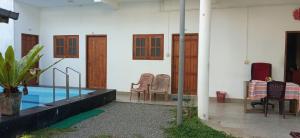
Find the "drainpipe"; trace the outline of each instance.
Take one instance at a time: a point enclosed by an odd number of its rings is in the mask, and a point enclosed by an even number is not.
[[[177,110],[177,125],[181,125],[182,123],[182,104],[183,94],[184,76],[184,57],[185,37],[185,0],[180,0],[180,34],[179,45],[179,62],[178,85],[178,93]]]

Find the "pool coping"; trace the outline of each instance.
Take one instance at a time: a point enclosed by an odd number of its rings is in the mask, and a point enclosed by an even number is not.
[[[27,109],[21,111],[19,115],[13,116],[2,116],[0,119],[0,137],[15,137],[25,132],[28,132],[47,127],[55,123],[74,115],[102,106],[108,103],[116,100],[116,89],[103,89],[101,90],[96,90],[90,93],[82,95],[81,98],[77,97],[72,97],[68,100],[59,100],[54,103],[50,103],[46,105],[48,106],[43,106],[35,107]]]

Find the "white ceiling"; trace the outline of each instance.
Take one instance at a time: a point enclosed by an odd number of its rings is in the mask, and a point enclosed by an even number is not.
[[[300,6],[300,0],[212,0],[213,2],[213,7],[216,8],[238,7],[254,6],[267,5],[273,5],[292,4],[296,4]],[[53,7],[72,6],[87,5],[98,4],[93,2],[95,1],[93,0],[15,0],[17,1],[28,4],[33,5],[39,7]],[[153,1],[159,1],[157,0],[105,0],[108,1],[129,2],[134,2]],[[163,1],[171,1],[169,0],[160,0]],[[173,1],[180,1],[178,0],[170,0]]]

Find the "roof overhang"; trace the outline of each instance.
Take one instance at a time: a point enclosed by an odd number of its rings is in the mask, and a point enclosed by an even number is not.
[[[9,22],[9,18],[16,20],[18,19],[19,15],[19,13],[14,12],[0,8],[0,22],[7,23]]]

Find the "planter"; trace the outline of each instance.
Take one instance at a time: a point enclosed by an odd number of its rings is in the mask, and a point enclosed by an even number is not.
[[[217,102],[220,103],[225,103],[226,92],[220,91],[218,91],[216,92],[217,96]]]
[[[20,110],[21,101],[22,95],[22,93],[18,92],[16,93],[11,93],[8,95],[6,95],[2,93],[0,95],[0,109],[1,115],[8,116],[15,115],[19,114]]]

